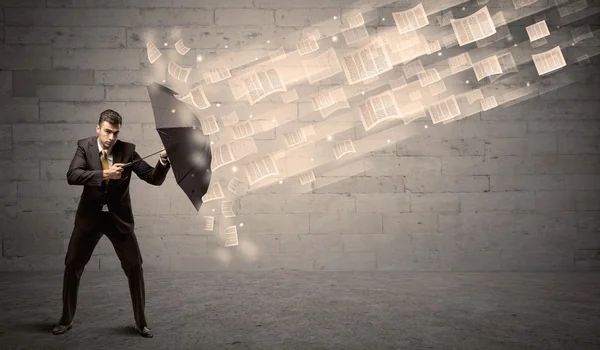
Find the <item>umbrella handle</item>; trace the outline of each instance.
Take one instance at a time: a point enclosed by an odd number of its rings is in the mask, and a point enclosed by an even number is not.
[[[153,153],[149,155],[139,159],[135,161],[130,162],[123,165],[121,168],[123,168],[123,169],[131,166],[135,163],[140,161],[151,156],[159,153],[165,150],[164,147],[163,149],[157,152]]]

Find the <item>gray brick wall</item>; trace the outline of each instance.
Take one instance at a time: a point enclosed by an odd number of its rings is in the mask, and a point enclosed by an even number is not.
[[[298,75],[299,60],[282,61],[278,67],[300,98],[286,105],[276,93],[251,107],[245,101],[235,101],[226,83],[204,86],[213,106],[199,114],[219,116],[235,109],[241,120],[277,118],[278,126],[254,136],[261,153],[284,147],[283,134],[302,126],[317,125],[319,140],[288,153],[278,164],[281,175],[265,181],[261,188],[243,189],[233,196],[235,219],[220,215],[220,201],[206,203],[198,214],[176,184],[171,172],[162,187],[151,186],[134,177],[131,187],[137,234],[147,270],[249,270],[274,269],[333,270],[581,270],[600,268],[600,80],[599,49],[600,1],[588,0],[586,10],[560,18],[553,0],[541,0],[517,11],[511,0],[467,1],[423,0],[431,24],[418,31],[430,40],[441,40],[435,17],[449,8],[457,19],[487,5],[492,15],[503,10],[512,37],[481,48],[476,46],[443,48],[441,57],[435,54],[419,57],[425,67],[447,68],[447,58],[468,51],[474,61],[509,50],[519,65],[519,71],[490,85],[488,79],[477,82],[471,70],[444,79],[449,92],[463,93],[474,87],[487,85],[500,96],[524,90],[528,81],[534,83],[527,92],[485,113],[476,104],[460,104],[464,119],[450,123],[433,125],[427,116],[411,123],[385,122],[366,133],[355,105],[375,91],[384,92],[388,80],[403,75],[400,63],[374,81],[349,86],[343,73],[312,85]],[[361,10],[371,37],[394,29],[393,13],[415,6],[419,1],[277,0],[0,0],[0,270],[62,270],[82,187],[67,185],[66,172],[78,139],[94,135],[98,113],[109,107],[125,116],[121,139],[136,143],[139,154],[146,155],[163,147],[154,128],[152,112],[145,84],[164,80],[182,94],[192,85],[173,81],[162,66],[151,65],[146,55],[146,41],[153,40],[165,56],[185,66],[196,66],[190,82],[202,76],[199,72],[212,67],[236,68],[269,66],[268,52],[281,47],[294,52],[296,43],[313,25],[321,30],[323,48],[334,47],[339,56],[357,47],[347,47],[341,33],[342,24],[349,15]],[[536,53],[560,44],[568,66],[543,78],[538,77],[530,58],[532,51],[525,29],[544,14],[552,35]],[[353,108],[324,119],[314,110],[310,99],[319,92],[343,85]],[[86,269],[119,270],[121,266],[108,239],[103,237]],[[358,152],[335,162],[327,136],[354,140]],[[571,29],[588,24],[596,38],[570,47]],[[224,247],[224,228],[237,223],[239,247]],[[225,188],[233,175],[246,180],[243,171],[233,174],[226,167],[215,172],[213,179]],[[314,166],[316,181],[301,187],[295,175]],[[186,56],[177,55],[172,45],[180,37],[191,50]],[[214,232],[204,231],[204,215],[216,216]],[[400,105],[408,103],[408,93],[395,93]],[[590,54],[590,65],[576,63],[583,53]],[[231,139],[224,131],[218,138]]]

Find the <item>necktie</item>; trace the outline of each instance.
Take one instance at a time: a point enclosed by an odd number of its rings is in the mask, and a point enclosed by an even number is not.
[[[108,170],[109,168],[109,167],[106,150],[103,149],[102,152],[102,159],[101,157],[102,165],[102,169],[104,170]],[[107,185],[110,179],[106,179],[105,181]]]

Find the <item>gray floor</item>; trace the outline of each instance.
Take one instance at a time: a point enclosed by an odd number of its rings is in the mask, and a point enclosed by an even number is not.
[[[62,273],[0,273],[0,310],[0,349],[307,349],[600,349],[600,272],[489,273],[268,271],[262,272],[188,272],[184,273],[146,272],[147,316],[155,334],[154,339],[144,339],[132,331],[133,317],[125,276],[119,272],[90,272],[83,274],[77,313],[73,329],[65,335],[55,336],[51,334],[52,325],[60,316]]]

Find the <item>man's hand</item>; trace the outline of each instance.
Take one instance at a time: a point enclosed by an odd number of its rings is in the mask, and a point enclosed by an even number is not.
[[[125,163],[116,163],[108,169],[103,171],[103,178],[104,180],[109,179],[119,179],[121,178],[121,174],[123,170],[122,167]]]
[[[166,150],[164,150],[160,153],[160,157],[164,159],[168,158],[167,157],[167,153]]]

